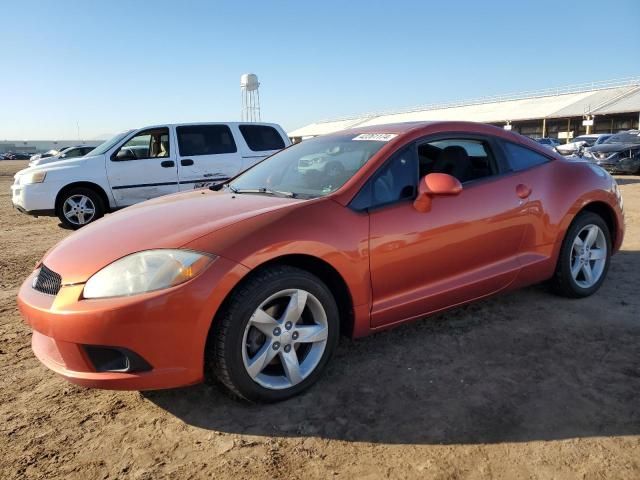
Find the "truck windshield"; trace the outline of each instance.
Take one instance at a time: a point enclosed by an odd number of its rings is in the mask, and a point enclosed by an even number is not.
[[[107,140],[86,154],[86,156],[94,156],[103,154],[113,147],[119,142],[127,135],[134,130],[128,130],[115,135],[108,140]]]
[[[312,198],[326,195],[338,189],[354,175],[363,165],[395,135],[360,135],[354,133],[343,135],[334,135],[309,139],[279,152],[259,163],[235,179],[229,187],[234,191],[240,193],[246,192],[257,193],[286,192],[291,196]]]

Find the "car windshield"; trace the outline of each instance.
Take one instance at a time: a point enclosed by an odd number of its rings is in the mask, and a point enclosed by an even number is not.
[[[636,132],[624,132],[613,135],[603,142],[601,143],[608,144],[622,143],[629,144],[640,144],[640,133]]]
[[[360,135],[351,133],[335,136],[317,137],[292,146],[275,154],[259,163],[236,178],[229,186],[233,191],[240,192],[283,194],[300,197],[312,198],[326,195],[338,189],[358,171],[393,135],[380,134],[375,136],[366,134]]]
[[[103,154],[109,150],[133,130],[127,130],[116,135],[107,140],[86,154],[86,156],[92,156],[99,155]]]

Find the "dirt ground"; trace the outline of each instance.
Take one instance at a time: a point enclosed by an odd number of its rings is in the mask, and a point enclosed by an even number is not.
[[[216,387],[200,386],[177,390],[145,393],[90,390],[70,385],[38,363],[30,349],[30,330],[21,322],[14,299],[19,285],[45,251],[68,234],[54,218],[31,218],[12,209],[9,189],[13,175],[25,162],[1,161],[0,170],[0,478],[106,478],[388,478],[631,479],[640,477],[640,177],[619,177],[627,214],[627,233],[622,252],[614,257],[607,281],[597,295],[583,300],[569,300],[553,296],[539,286],[508,294],[358,341],[343,339],[325,377],[305,395],[277,405],[250,406],[231,399]]]

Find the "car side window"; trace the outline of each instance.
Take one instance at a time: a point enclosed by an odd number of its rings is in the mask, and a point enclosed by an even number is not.
[[[166,158],[170,156],[169,133],[168,128],[157,128],[140,132],[130,139],[116,151],[112,159],[117,161],[134,160],[157,158]]]
[[[418,182],[418,165],[415,144],[411,144],[394,153],[390,159],[377,171],[353,200],[350,206],[356,210],[362,210],[368,208],[375,208],[405,200],[415,199]]]
[[[179,151],[181,156],[194,156],[233,153],[237,152],[237,148],[230,128],[226,125],[194,125],[190,126],[181,126],[177,127],[177,134]]]
[[[463,183],[498,174],[497,163],[488,142],[483,140],[459,138],[446,138],[423,143],[418,146],[418,153],[420,169],[420,178],[431,173],[445,173],[453,176]]]
[[[549,158],[530,149],[510,142],[505,141],[503,144],[507,159],[512,170],[517,171],[525,170],[550,161]]]
[[[74,149],[70,149],[64,152],[63,151],[64,158],[72,158],[79,157],[83,155],[81,149],[76,148]]]
[[[253,151],[260,151],[279,150],[284,148],[285,146],[283,139],[276,129],[270,126],[264,125],[241,125],[238,127],[248,146]]]

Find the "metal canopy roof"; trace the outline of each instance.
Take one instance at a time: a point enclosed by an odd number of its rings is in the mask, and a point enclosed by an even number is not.
[[[315,136],[355,127],[402,122],[436,120],[459,120],[492,123],[550,118],[564,118],[577,116],[633,112],[640,112],[640,77],[613,81],[592,83],[566,87],[483,98],[472,100],[430,105],[392,112],[370,113],[352,117],[316,122],[289,132],[289,137],[300,137]]]

